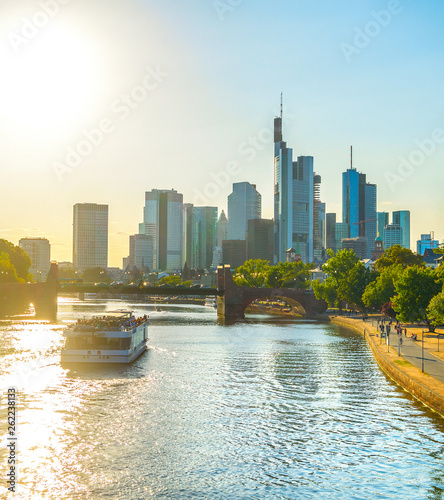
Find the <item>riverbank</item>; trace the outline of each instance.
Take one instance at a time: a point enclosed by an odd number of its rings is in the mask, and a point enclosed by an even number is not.
[[[444,417],[444,383],[417,366],[403,356],[398,356],[398,347],[391,345],[388,350],[385,340],[380,338],[377,330],[369,320],[365,322],[357,318],[333,316],[328,316],[332,323],[352,329],[364,335],[370,347],[379,366],[390,378],[420,401]],[[424,347],[427,353],[432,354],[436,372],[444,372],[444,362],[433,356],[434,352],[426,349],[426,341]],[[409,327],[408,334],[415,333],[422,334],[422,329],[418,327]],[[427,344],[431,349],[437,348],[429,337]],[[397,333],[390,335],[397,344]],[[404,341],[413,344],[411,339],[404,337]],[[428,332],[426,332],[424,340],[426,340]]]

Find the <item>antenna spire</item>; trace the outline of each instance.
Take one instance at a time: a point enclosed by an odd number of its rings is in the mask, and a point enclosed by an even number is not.
[[[280,111],[280,116],[282,122],[283,110],[283,92],[281,92],[281,96]]]
[[[350,150],[351,158],[350,156],[351,166],[352,171],[353,169],[353,155],[352,146],[350,146]]]

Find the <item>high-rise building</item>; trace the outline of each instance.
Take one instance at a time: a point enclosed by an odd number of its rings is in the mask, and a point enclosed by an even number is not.
[[[336,237],[335,233],[336,219],[336,213],[326,213],[326,249],[332,249],[336,254]]]
[[[282,116],[274,119],[274,225],[274,263],[286,261],[286,250],[293,246],[293,172],[292,149],[287,147],[286,142],[283,141],[282,128]]]
[[[128,265],[132,267],[136,266],[140,272],[149,268],[151,271],[153,267],[153,240],[152,236],[141,234],[136,234],[129,237],[129,256]]]
[[[19,247],[23,249],[29,256],[31,260],[31,266],[28,272],[33,275],[35,281],[39,282],[46,281],[47,276],[51,265],[50,262],[50,244],[48,240],[44,238],[23,238],[19,240]]]
[[[273,243],[274,223],[272,219],[252,219],[248,221],[247,250],[247,260],[252,259],[258,259],[270,261],[270,265],[273,261]]]
[[[426,249],[431,249],[438,248],[439,246],[439,241],[434,239],[433,236],[433,232],[431,233],[425,234],[421,234],[421,239],[417,241],[417,253],[420,255],[424,255]]]
[[[217,246],[222,247],[222,241],[227,240],[228,238],[228,221],[226,216],[224,212],[224,210],[222,210],[218,220],[218,231]]]
[[[321,202],[320,194],[321,176],[314,173],[314,180],[313,187],[314,191],[313,200],[314,213],[313,218],[314,231],[313,240],[313,256],[315,261],[321,261],[325,255],[326,223],[325,203]]]
[[[247,250],[246,249],[246,240],[224,240],[222,244],[222,263],[225,264],[230,265],[231,269],[235,269],[245,263]]]
[[[349,228],[348,224],[341,222],[342,223],[337,222],[335,225],[335,238],[336,250],[337,252],[343,249],[343,246],[342,241],[344,238],[348,238]]]
[[[213,258],[213,252],[216,246],[217,238],[217,207],[194,207],[193,211],[194,229],[193,258],[196,268],[201,269],[211,269]]]
[[[157,270],[180,270],[182,266],[183,210],[183,195],[175,190],[163,190],[153,189],[145,194],[144,221],[139,226],[139,233],[153,237],[153,268]]]
[[[403,239],[403,232],[402,227],[398,224],[389,224],[385,226],[383,243],[384,241],[384,247],[385,251],[394,245],[402,245]]]
[[[253,219],[259,219],[261,216],[261,196],[257,190],[255,185],[253,185],[248,182],[241,182],[237,183],[233,183],[233,191],[228,197],[228,239],[232,240],[239,239],[245,241],[248,227],[248,220]]]
[[[406,248],[410,249],[410,211],[406,210],[402,210],[400,211],[394,211],[392,216],[393,220],[393,224],[401,225],[402,233],[402,241],[401,245]]]
[[[366,254],[368,242],[366,237],[355,237],[353,238],[346,238],[342,239],[342,249],[349,250],[353,250],[356,255],[359,259],[363,259],[367,258]]]
[[[384,232],[385,226],[389,224],[389,213],[387,212],[377,212],[377,231],[380,237],[384,240]]]
[[[350,168],[342,174],[342,191],[343,213],[343,222],[347,224],[349,228],[349,237],[367,237],[368,245],[366,252],[366,258],[370,258],[374,245],[377,234],[376,199],[377,186],[366,182],[366,174],[359,173],[351,164]]]
[[[197,267],[195,265],[193,252],[194,238],[194,214],[193,210],[194,208],[193,204],[187,203],[183,205],[183,221],[182,226],[183,230],[182,247],[182,268],[187,262],[187,267],[190,269]]]
[[[108,263],[108,205],[101,205],[93,203],[79,203],[74,205],[73,216],[73,264],[75,269],[84,270],[88,268],[101,267],[106,268]]]

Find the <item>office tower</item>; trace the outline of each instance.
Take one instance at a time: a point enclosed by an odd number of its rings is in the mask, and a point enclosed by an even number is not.
[[[366,182],[366,174],[358,173],[351,163],[351,167],[345,171],[342,175],[343,221],[349,226],[349,237],[367,237],[368,244],[366,253],[366,257],[370,259],[377,233],[376,200],[376,184],[371,184]]]
[[[337,222],[335,225],[335,238],[336,250],[337,252],[343,249],[342,241],[344,238],[348,238],[349,228],[348,224],[341,222],[342,223]]]
[[[23,249],[29,256],[31,260],[31,266],[28,272],[33,275],[35,281],[39,282],[46,281],[47,276],[50,268],[50,244],[48,240],[44,238],[23,238],[19,240],[19,247]]]
[[[73,264],[76,269],[83,270],[90,268],[99,267],[106,268],[108,263],[108,205],[101,205],[93,203],[79,203],[74,205],[73,216]]]
[[[368,241],[366,237],[356,237],[352,238],[346,238],[342,239],[342,249],[347,250],[353,250],[356,255],[359,259],[364,259],[368,257],[366,257],[367,247]]]
[[[439,246],[439,241],[434,239],[434,234],[432,231],[431,233],[425,234],[421,234],[421,239],[417,241],[417,253],[420,255],[424,255],[425,250],[427,249],[431,249],[438,248]]]
[[[246,240],[224,240],[222,244],[222,263],[225,264],[230,265],[231,269],[235,269],[245,263],[246,259]]]
[[[410,249],[410,211],[406,210],[402,210],[400,211],[394,211],[392,216],[393,220],[393,224],[401,225],[402,233],[402,241],[401,245],[406,248]]]
[[[222,241],[227,240],[228,238],[228,221],[226,216],[224,212],[224,210],[222,210],[218,220],[218,231],[217,246],[222,247]]]
[[[144,221],[139,226],[139,233],[148,235],[153,237],[153,268],[157,270],[167,270],[169,271],[180,270],[182,266],[183,210],[183,195],[175,190],[163,190],[153,189],[145,194]]]
[[[259,219],[261,216],[261,196],[257,190],[255,185],[250,184],[249,182],[241,182],[237,183],[233,183],[233,191],[228,197],[228,239],[233,240],[238,239],[245,240],[248,226],[248,220],[253,219]]]
[[[274,119],[274,226],[274,263],[286,260],[286,250],[293,246],[293,172],[292,149],[287,147],[286,142],[283,141],[282,130],[282,111],[281,116]]]
[[[314,208],[313,219],[314,230],[313,239],[313,254],[314,260],[321,261],[325,256],[325,238],[326,222],[325,203],[321,202],[320,194],[321,176],[314,173],[313,188],[313,210]]]
[[[335,233],[336,217],[336,213],[326,213],[326,249],[332,249],[336,254],[336,237]]]
[[[194,207],[193,212],[194,225],[193,254],[195,267],[199,269],[211,269],[213,258],[213,252],[216,246],[217,238],[217,207]]]
[[[382,240],[384,239],[384,232],[385,226],[389,224],[389,213],[387,212],[377,212],[377,231]]]
[[[383,243],[384,241],[384,247],[385,251],[394,245],[402,245],[403,239],[403,232],[402,227],[398,224],[389,224],[385,226]]]
[[[182,247],[182,268],[187,262],[187,267],[190,269],[196,268],[193,255],[194,227],[194,219],[193,204],[185,203],[183,206],[183,221],[182,226],[183,230]]]
[[[153,270],[153,240],[152,236],[141,234],[136,234],[129,237],[129,256],[128,265],[131,267],[136,267],[140,271]]]
[[[248,221],[247,248],[247,260],[252,259],[268,260],[272,265],[273,259],[273,244],[274,222],[272,219],[253,219]]]

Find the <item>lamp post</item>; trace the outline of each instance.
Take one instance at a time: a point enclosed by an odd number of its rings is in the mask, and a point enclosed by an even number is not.
[[[424,372],[424,334],[425,330],[422,330],[422,372]]]

